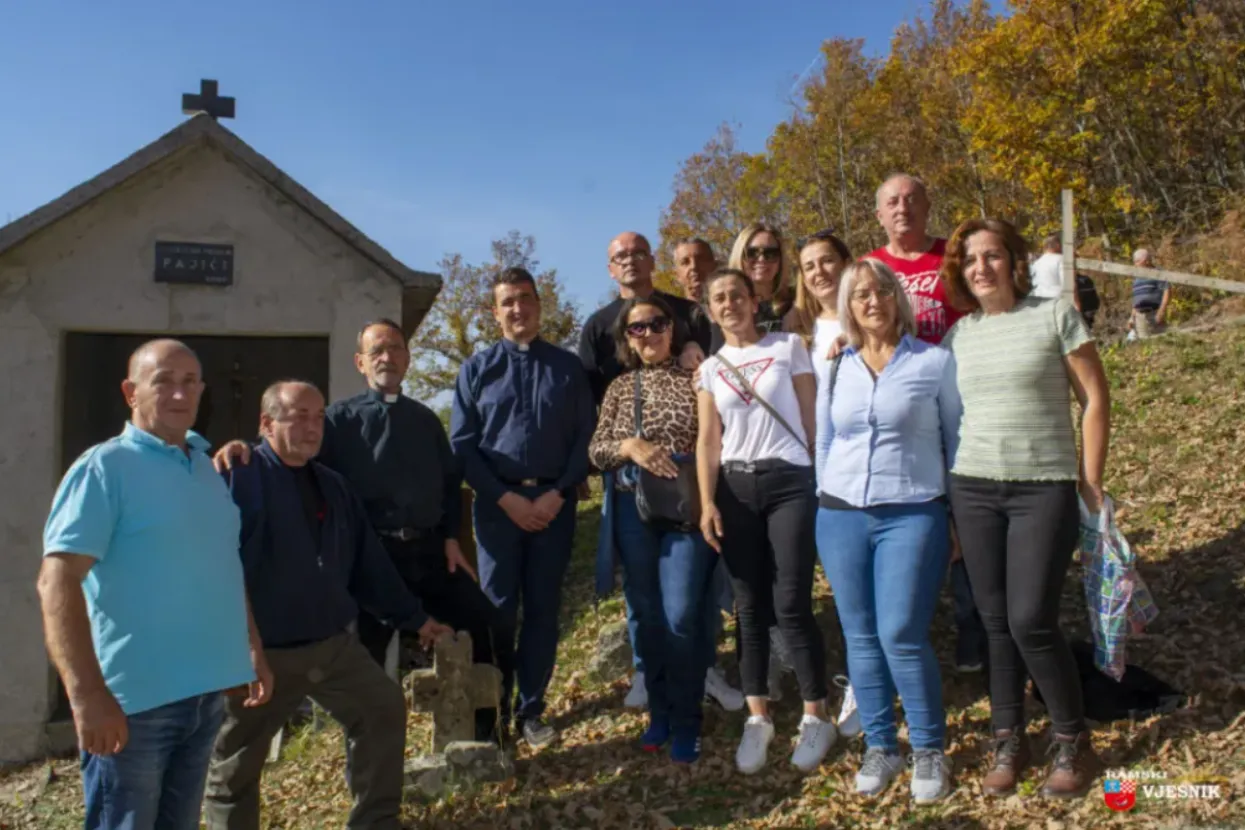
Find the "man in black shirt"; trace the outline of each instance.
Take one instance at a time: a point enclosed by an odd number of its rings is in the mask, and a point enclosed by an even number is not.
[[[687,334],[687,345],[680,356],[680,365],[693,370],[705,357],[710,341],[709,321],[697,303],[656,290],[652,280],[655,264],[650,244],[642,234],[627,232],[614,238],[608,247],[610,275],[619,286],[619,297],[592,314],[583,326],[579,347],[579,355],[587,373],[595,402],[599,406],[610,382],[624,372],[617,358],[613,330],[618,314],[626,300],[635,297],[658,296],[670,305],[676,316],[675,322]]]
[[[400,327],[390,319],[365,324],[358,337],[357,368],[367,379],[369,390],[327,407],[323,445],[316,460],[343,476],[358,495],[375,530],[409,588],[418,596],[429,613],[455,629],[470,632],[475,663],[495,664],[505,673],[513,664],[514,644],[496,635],[499,616],[493,604],[482,591],[458,543],[462,513],[461,476],[443,424],[430,408],[401,394],[401,385],[410,362],[409,348]],[[395,629],[364,610],[358,620],[359,639],[381,665]],[[477,716],[477,737],[482,740],[494,738],[495,712],[481,709]],[[217,453],[226,466],[230,454],[244,454],[235,441]]]
[[[260,827],[259,781],[272,738],[307,695],[321,705],[344,727],[347,736],[348,782],[355,800],[349,827],[399,827],[405,730],[405,706],[401,688],[371,659],[351,628],[362,608],[428,643],[452,631],[431,618],[405,585],[369,523],[361,503],[341,476],[312,460],[320,448],[324,425],[324,398],[312,384],[293,381],[273,384],[262,397],[261,441],[248,465],[238,465],[225,475],[241,519],[240,548],[248,598],[274,679],[272,699],[263,707],[249,707],[240,699],[227,699],[225,719],[214,746],[205,795],[207,825],[212,830]]]

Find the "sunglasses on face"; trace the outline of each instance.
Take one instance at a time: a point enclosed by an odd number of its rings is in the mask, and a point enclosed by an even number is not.
[[[770,247],[766,247],[750,246],[745,249],[744,255],[747,260],[757,260],[773,262],[779,261],[781,257],[781,250],[778,246]]]
[[[630,323],[626,326],[626,331],[629,336],[638,338],[646,336],[649,333],[660,335],[665,333],[669,330],[671,323],[670,319],[664,316]]]

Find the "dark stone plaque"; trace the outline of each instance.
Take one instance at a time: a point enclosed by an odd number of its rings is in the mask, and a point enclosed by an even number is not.
[[[233,281],[233,267],[234,249],[232,245],[225,245],[156,241],[155,246],[155,261],[154,276],[156,282],[160,282],[225,286],[231,285]]]

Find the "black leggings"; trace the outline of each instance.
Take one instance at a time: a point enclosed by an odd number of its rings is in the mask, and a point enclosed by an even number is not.
[[[1058,625],[1061,591],[1079,535],[1079,512],[1075,482],[1007,482],[952,475],[949,488],[952,510],[975,601],[988,636],[992,723],[994,730],[1023,728],[1026,669],[1041,692],[1057,735],[1075,735],[1085,728],[1080,680],[1076,662]]]
[[[737,472],[724,469],[719,478],[715,502],[722,516],[722,555],[731,578],[739,618],[740,668],[744,695],[760,697],[768,696],[769,626],[775,620],[791,653],[803,701],[814,702],[827,698],[825,655],[822,637],[812,611],[812,586],[816,559],[815,520],[817,506],[812,468],[768,460],[755,472]]]

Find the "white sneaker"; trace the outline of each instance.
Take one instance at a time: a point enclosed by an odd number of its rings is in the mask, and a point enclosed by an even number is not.
[[[644,673],[638,671],[633,674],[631,687],[623,701],[625,707],[630,708],[646,708],[648,704],[648,699]]]
[[[849,738],[857,736],[861,733],[861,725],[860,718],[853,689],[847,678],[840,675],[834,678],[834,683],[844,689],[844,700],[837,721],[839,734]]]
[[[884,791],[904,767],[904,761],[897,752],[888,753],[880,747],[871,747],[866,750],[861,767],[856,776],[856,787],[858,795],[875,796]]]
[[[744,708],[745,700],[743,693],[731,686],[720,669],[716,667],[710,667],[706,673],[705,682],[705,692],[707,696],[717,701],[726,711],[738,711]]]
[[[932,749],[914,750],[911,761],[913,769],[911,781],[911,793],[917,804],[928,804],[945,798],[951,792],[951,762],[942,751]]]
[[[817,768],[836,739],[837,733],[835,725],[831,722],[806,713],[801,720],[797,745],[791,757],[792,763],[803,772],[811,772]]]
[[[774,736],[774,726],[767,716],[752,715],[747,719],[742,737],[736,755],[736,765],[742,774],[752,774],[763,768],[767,758],[767,749]]]

